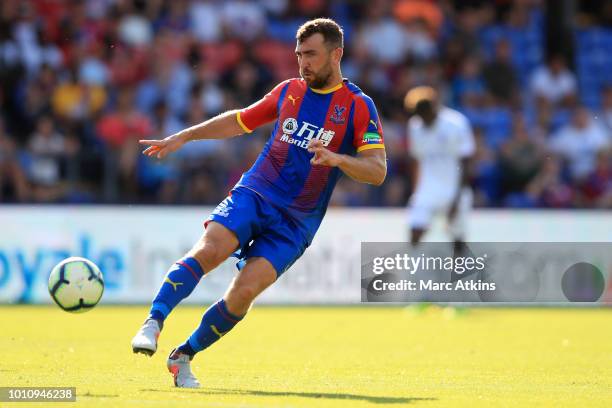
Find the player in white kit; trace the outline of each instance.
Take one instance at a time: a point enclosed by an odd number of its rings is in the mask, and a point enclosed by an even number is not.
[[[409,202],[408,215],[410,231],[410,240],[413,245],[419,243],[429,227],[434,216],[439,213],[446,214],[450,234],[457,248],[465,241],[466,217],[472,206],[472,197],[467,170],[475,149],[474,137],[468,119],[459,112],[441,105],[436,91],[429,87],[417,87],[408,92],[404,100],[405,107],[412,115],[408,122],[409,151],[418,164],[418,172],[415,190]]]

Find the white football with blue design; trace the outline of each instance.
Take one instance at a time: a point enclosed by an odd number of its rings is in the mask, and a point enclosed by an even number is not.
[[[104,291],[104,283],[101,271],[96,264],[86,258],[78,257],[70,257],[62,261],[55,266],[50,273],[48,286],[51,297],[58,306],[65,311],[76,313],[80,313],[88,311],[98,304]]]

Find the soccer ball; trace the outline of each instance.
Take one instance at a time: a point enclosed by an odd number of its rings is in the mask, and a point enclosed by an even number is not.
[[[52,270],[49,277],[48,289],[51,297],[58,306],[65,311],[76,313],[80,313],[85,312],[93,308],[101,299],[104,289],[104,284],[102,274],[99,268],[90,260],[80,257],[69,257],[56,265]]]

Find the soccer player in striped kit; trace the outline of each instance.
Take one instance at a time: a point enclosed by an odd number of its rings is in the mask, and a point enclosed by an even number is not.
[[[250,132],[266,123],[275,122],[274,130],[259,157],[205,222],[205,230],[201,238],[185,256],[171,267],[153,302],[149,316],[132,341],[133,351],[151,355],[157,350],[157,340],[164,321],[175,306],[192,292],[200,278],[237,251],[239,272],[222,298],[206,311],[199,326],[186,341],[171,352],[167,364],[177,387],[198,387],[199,383],[191,371],[190,362],[194,355],[208,347],[233,328],[245,315],[256,296],[273,283],[300,257],[311,243],[325,213],[336,182],[343,173],[359,182],[381,185],[386,177],[386,161],[381,124],[373,101],[355,85],[342,77],[340,63],[343,53],[343,31],[332,19],[316,19],[307,22],[298,29],[296,52],[301,77],[287,80],[279,84],[260,100],[245,109],[227,112],[161,140],[142,140],[147,155],[162,158],[194,140],[227,138]]]

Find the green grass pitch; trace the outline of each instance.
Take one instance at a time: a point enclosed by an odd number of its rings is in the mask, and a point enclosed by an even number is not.
[[[203,308],[180,306],[167,321],[157,354],[151,358],[131,354],[130,341],[146,314],[146,307],[99,307],[83,315],[72,315],[54,307],[0,306],[0,386],[76,386],[77,403],[52,403],[53,407],[327,407],[517,407],[612,407],[612,309],[583,309],[481,308],[459,311],[432,306],[427,308],[379,307],[255,307],[239,326],[211,348],[198,355],[192,365],[204,388],[196,390],[175,389],[165,366],[165,359],[171,348],[185,338],[200,321]],[[0,403],[1,407],[44,406],[39,403]]]

